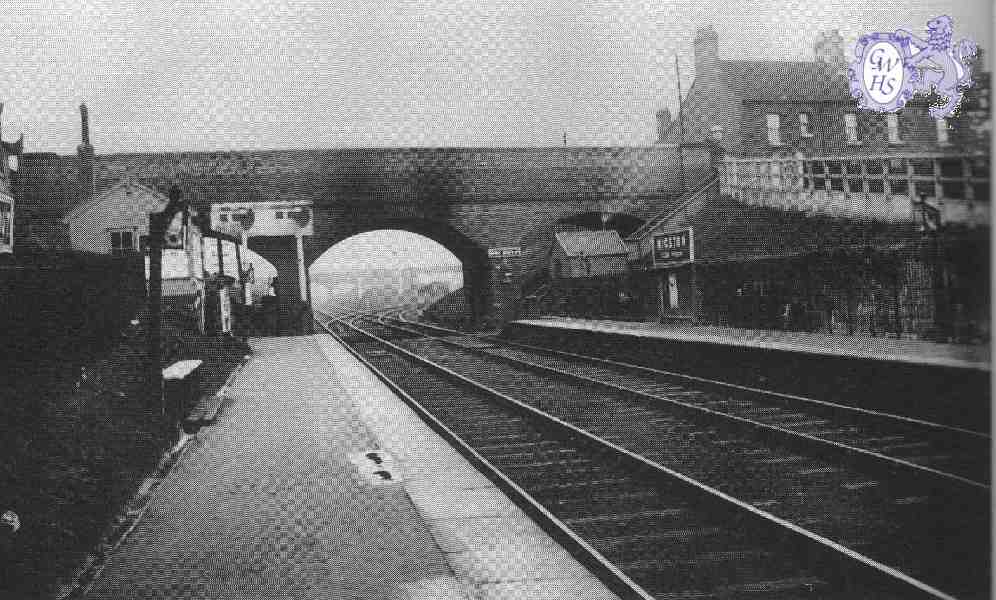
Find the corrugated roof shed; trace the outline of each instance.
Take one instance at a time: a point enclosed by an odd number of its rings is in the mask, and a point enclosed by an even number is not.
[[[556,240],[567,256],[572,257],[587,256],[585,257],[627,255],[628,249],[616,230],[596,231],[585,230],[587,231],[562,232],[556,234]]]

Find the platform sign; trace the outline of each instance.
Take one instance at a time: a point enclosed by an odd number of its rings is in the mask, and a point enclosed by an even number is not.
[[[522,254],[521,247],[515,246],[510,246],[506,247],[488,248],[488,254],[489,258],[495,259],[515,257],[520,257]]]
[[[689,263],[694,261],[694,245],[693,228],[689,228],[676,231],[655,234],[652,239],[653,249],[652,247],[653,264],[654,268],[671,267]]]
[[[272,202],[237,202],[217,203],[211,204],[211,226],[213,230],[240,237],[244,231],[248,237],[267,236],[313,236],[313,207],[311,201],[274,201]]]
[[[7,195],[0,193],[0,253],[13,253],[13,200]]]

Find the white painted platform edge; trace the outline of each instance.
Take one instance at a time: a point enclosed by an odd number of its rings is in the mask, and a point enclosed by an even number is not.
[[[545,318],[516,320],[511,323],[547,328],[576,330],[682,342],[714,344],[738,347],[777,350],[833,357],[865,359],[908,364],[963,368],[990,371],[991,365],[989,361],[935,356],[913,356],[897,352],[891,353],[857,347],[834,346],[833,337],[827,336],[828,346],[820,347],[790,341],[768,340],[755,336],[731,337],[699,332],[685,332],[647,327],[614,326],[604,321],[549,317]]]

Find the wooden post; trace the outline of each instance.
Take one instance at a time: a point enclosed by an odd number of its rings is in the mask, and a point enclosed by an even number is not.
[[[243,298],[243,304],[245,300],[245,289],[244,274],[242,265],[241,250],[241,245],[237,244],[235,247],[236,253],[237,271],[238,279]]]
[[[224,266],[223,247],[223,241],[220,236],[216,238],[216,243],[218,259],[218,273],[219,277],[224,276],[225,274]]]
[[[659,271],[657,272],[658,292],[658,322],[663,323],[663,319],[665,312],[664,287],[664,276],[663,272]]]
[[[153,403],[157,397],[160,405],[162,401],[162,372],[160,351],[161,343],[162,262],[162,255],[166,226],[165,213],[149,213],[149,285],[148,308],[149,317],[148,330],[147,364],[149,389]]]
[[[247,283],[244,282],[243,294],[244,296],[243,303],[247,306],[251,304],[251,295]],[[244,228],[241,233],[241,247],[248,250],[248,233]],[[242,259],[239,255],[240,275],[240,280],[243,276],[242,267]]]
[[[698,322],[697,320],[698,308],[697,279],[697,271],[695,262],[693,261],[690,266],[690,297],[691,319],[691,325],[696,326]]]

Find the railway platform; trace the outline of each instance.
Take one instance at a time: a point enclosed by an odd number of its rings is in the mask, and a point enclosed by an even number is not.
[[[717,327],[670,326],[661,324],[563,318],[543,318],[510,322],[499,336],[506,340],[571,351],[753,388],[797,395],[898,414],[906,414],[959,427],[974,428],[990,423],[990,356],[988,346],[973,346],[881,338],[833,337],[797,332],[765,331]]]
[[[154,493],[137,525],[108,556],[85,598],[207,598],[522,599],[604,599],[616,597],[424,423],[330,335],[251,339],[254,354],[229,387],[230,402],[213,426],[200,431]]]
[[[524,325],[572,330],[582,330],[680,342],[723,345],[744,348],[783,351],[829,357],[862,359],[873,361],[885,361],[928,366],[951,367],[990,371],[990,350],[988,345],[947,344],[916,340],[903,340],[883,337],[831,336],[792,331],[762,330],[712,326],[684,326],[647,322],[583,319],[564,317],[547,317],[515,321]]]

